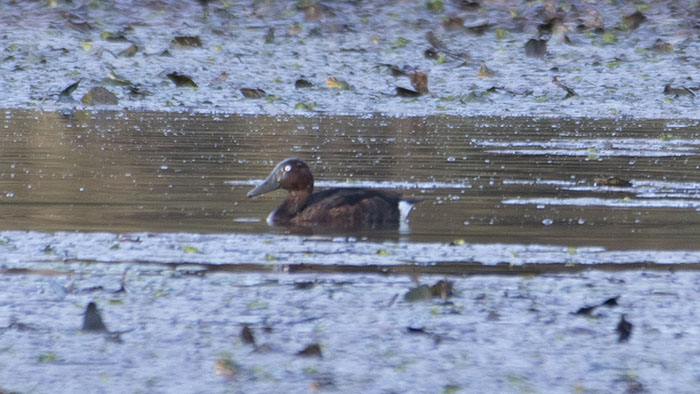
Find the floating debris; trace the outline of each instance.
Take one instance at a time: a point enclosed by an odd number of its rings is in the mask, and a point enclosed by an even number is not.
[[[473,25],[465,27],[467,31],[474,34],[479,35],[483,35],[490,27],[494,26],[494,25],[488,22],[484,22]]]
[[[119,101],[116,95],[107,89],[101,86],[97,86],[92,88],[83,96],[81,100],[84,104],[89,105],[117,105]]]
[[[83,322],[82,331],[87,332],[108,332],[108,331],[104,323],[95,303],[93,302],[89,302],[84,313],[84,318]]]
[[[266,44],[270,44],[274,43],[275,33],[275,29],[274,27],[270,27],[267,31],[264,37],[264,41]]]
[[[689,88],[685,87],[673,87],[669,84],[667,84],[664,88],[664,94],[669,95],[673,95],[677,97],[682,96],[689,96],[694,97],[695,95]]]
[[[573,314],[578,315],[583,315],[590,316],[595,309],[602,306],[612,307],[618,305],[617,302],[620,296],[616,296],[606,300],[599,304],[591,306],[582,307]]]
[[[495,76],[495,72],[488,68],[485,62],[481,62],[481,64],[480,68],[477,73],[478,78],[490,78]]]
[[[220,359],[215,362],[213,367],[215,374],[224,377],[228,379],[233,379],[239,373],[240,369],[231,359]]]
[[[345,81],[338,79],[334,77],[330,77],[326,80],[326,84],[328,88],[332,89],[343,90],[347,90],[351,88],[349,84]]]
[[[450,16],[443,21],[443,27],[447,30],[459,30],[464,28],[464,25],[465,19],[461,17],[457,16]]]
[[[673,45],[659,38],[654,43],[650,49],[656,53],[667,54],[673,53],[674,50]]]
[[[410,80],[411,84],[417,92],[421,95],[429,93],[428,86],[428,78],[426,74],[422,72],[415,72],[410,75]]]
[[[173,72],[166,75],[177,87],[190,87],[197,88],[198,86],[190,76],[177,72]]]
[[[445,48],[444,44],[437,38],[433,32],[434,31],[428,31],[426,34],[426,39],[431,46],[436,49],[440,50],[444,50]]]
[[[320,345],[315,343],[316,344],[311,344],[307,346],[302,350],[297,353],[298,356],[311,357],[315,357],[322,358],[322,354]]]
[[[629,187],[633,185],[630,182],[621,178],[614,176],[608,177],[599,177],[593,178],[593,183],[597,186],[604,186],[625,187]]]
[[[543,58],[546,54],[547,39],[534,39],[534,38],[527,41],[524,47],[526,56],[531,57],[539,58]]]
[[[59,94],[58,102],[69,103],[73,103],[77,101],[72,97],[72,93],[77,89],[82,79],[79,79],[79,80],[71,84],[62,90]]]
[[[182,49],[197,48],[202,47],[202,42],[198,36],[177,36],[172,39],[171,43],[174,48]]]
[[[404,300],[409,302],[422,301],[426,301],[431,300],[433,296],[432,289],[427,285],[420,285],[408,291],[404,296]]]
[[[396,92],[397,96],[402,97],[418,97],[421,95],[418,92],[413,90],[401,87],[396,87]]]
[[[255,345],[255,340],[254,336],[250,328],[247,324],[243,326],[243,327],[240,334],[240,337],[243,342],[243,343]]]
[[[444,279],[439,281],[431,287],[432,296],[439,297],[444,301],[449,297],[453,296],[454,294],[453,288],[454,284],[453,282]]]
[[[137,53],[140,49],[138,46],[132,43],[131,45],[118,53],[118,56],[123,57],[132,57],[137,54]]]
[[[628,15],[622,17],[622,21],[626,28],[632,30],[636,29],[643,23],[647,21],[646,17],[641,11],[637,11],[632,14]]]
[[[577,94],[573,89],[559,81],[557,76],[554,76],[552,80],[553,83],[557,86],[566,91],[566,96],[562,99],[565,100],[573,96],[577,96]]]
[[[313,84],[307,80],[300,78],[295,81],[295,87],[296,89],[309,88],[313,86]]]
[[[258,99],[263,98],[266,96],[266,92],[264,90],[257,88],[241,88],[240,91],[245,98],[254,99]]]
[[[628,341],[632,331],[633,327],[632,323],[625,320],[625,316],[622,315],[616,329],[618,333],[618,342],[624,342]]]

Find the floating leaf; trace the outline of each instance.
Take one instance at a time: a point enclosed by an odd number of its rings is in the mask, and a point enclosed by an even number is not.
[[[82,42],[81,47],[84,51],[90,51],[88,50],[92,49],[92,42],[88,40],[89,41],[86,41]]]
[[[295,105],[295,109],[298,110],[314,111],[315,107],[316,104],[314,103],[299,102]]]
[[[677,97],[680,96],[690,96],[694,97],[695,95],[689,88],[685,87],[673,87],[669,84],[667,84],[664,88],[664,94],[669,95],[673,95]]]
[[[622,17],[623,24],[627,26],[630,30],[634,30],[638,28],[641,24],[647,20],[646,16],[640,11],[637,11],[632,14],[628,15]]]
[[[216,375],[222,376],[226,378],[231,379],[235,377],[238,373],[240,369],[231,359],[220,359],[215,362],[213,369]]]
[[[618,342],[624,342],[628,341],[628,340],[631,335],[633,327],[632,323],[625,320],[625,316],[621,314],[621,317],[616,329],[618,333]]]
[[[340,80],[334,77],[330,77],[326,80],[326,84],[328,88],[342,90],[346,90],[350,89],[350,85],[346,82],[342,80]]]
[[[443,20],[443,27],[447,30],[458,30],[463,28],[464,26],[464,22],[465,22],[464,18],[456,16],[451,16]]]
[[[84,313],[84,317],[83,322],[82,331],[87,332],[106,332],[107,329],[103,322],[100,314],[95,303],[93,302],[89,302]]]
[[[202,47],[202,42],[198,36],[177,36],[172,39],[171,43],[174,48],[185,49],[198,47]]]
[[[190,87],[197,88],[198,86],[193,80],[190,76],[177,72],[173,72],[166,75],[177,87]]]
[[[543,39],[534,39],[534,38],[527,41],[524,47],[526,56],[531,57],[539,58],[543,58],[546,54],[546,50],[547,40]]]
[[[427,285],[420,285],[408,291],[404,296],[404,300],[408,302],[424,301],[428,301],[432,299],[433,295],[431,288]]]
[[[266,92],[264,90],[256,88],[241,88],[240,90],[242,94],[245,98],[256,99],[263,98],[266,96]]]
[[[296,89],[309,88],[313,86],[314,85],[310,82],[304,79],[297,79],[295,82],[295,87]]]
[[[124,32],[112,32],[104,31],[101,33],[101,37],[106,40],[111,41],[127,41],[127,39],[124,34]]]
[[[307,346],[302,350],[297,353],[297,355],[307,357],[315,357],[322,358],[322,354],[320,345],[318,344],[311,344]]]
[[[241,331],[240,336],[241,340],[245,343],[255,345],[255,340],[252,331],[248,325],[244,325]]]
[[[599,304],[579,308],[574,314],[577,315],[581,315],[590,316],[595,309],[602,306],[611,307],[618,306],[617,301],[620,296],[616,296],[607,299]]]
[[[132,84],[131,82],[126,79],[122,76],[118,75],[112,70],[111,70],[103,81],[103,83],[108,83],[112,85],[121,86],[131,86]]]
[[[508,32],[505,30],[501,28],[498,28],[496,31],[496,38],[499,39],[504,39],[508,37]]]
[[[445,47],[443,43],[439,40],[438,39],[433,32],[434,31],[428,31],[426,34],[426,38],[429,43],[433,48],[440,49],[444,49]]]
[[[475,25],[467,26],[466,28],[468,32],[478,35],[480,35],[484,34],[487,29],[493,26],[493,24],[487,22],[483,22]]]
[[[57,361],[57,357],[55,353],[50,352],[48,353],[41,354],[38,358],[38,361],[41,362],[53,362]]]
[[[462,387],[458,385],[447,385],[443,387],[443,394],[458,394],[462,389]]]
[[[76,101],[71,97],[72,93],[77,89],[82,79],[78,80],[78,81],[71,84],[62,90],[59,94],[59,101],[62,102],[72,102]]]
[[[673,45],[661,39],[657,39],[650,49],[658,53],[666,54],[673,53],[674,49],[673,50]]]
[[[402,97],[418,97],[421,95],[418,92],[413,90],[401,87],[396,87],[396,92],[397,96]]]
[[[432,295],[436,297],[440,297],[444,300],[454,295],[453,286],[453,282],[445,280],[439,280],[435,285],[431,286]]]
[[[123,57],[131,57],[135,55],[139,50],[139,47],[132,43],[130,46],[123,50],[118,53],[118,56]]]
[[[410,80],[411,84],[414,88],[420,95],[429,93],[428,86],[428,78],[426,74],[422,72],[417,72],[410,74]]]
[[[89,105],[118,105],[118,100],[117,96],[105,88],[100,86],[95,87],[91,88],[89,92],[84,95],[81,100],[84,104]]]
[[[191,254],[200,253],[199,249],[195,248],[197,247],[189,246],[184,246],[183,249],[184,252],[187,253]]]
[[[269,44],[274,43],[275,33],[275,29],[274,27],[270,27],[266,33],[264,37],[264,40],[266,44]]]
[[[428,10],[435,11],[442,11],[444,8],[444,4],[443,0],[426,0],[426,7]]]
[[[412,42],[412,41],[403,37],[398,37],[394,43],[393,46],[395,48],[402,48],[406,46]]]
[[[567,93],[563,100],[565,100],[571,97],[576,96],[577,96],[577,93],[571,88],[559,81],[557,76],[554,76],[552,80],[554,84],[562,89]]]
[[[477,76],[480,78],[490,78],[495,76],[495,74],[492,70],[488,68],[485,62],[481,62],[481,65],[479,70],[478,71]]]
[[[613,33],[609,32],[605,32],[603,36],[603,41],[606,43],[613,43],[617,42],[617,38]]]

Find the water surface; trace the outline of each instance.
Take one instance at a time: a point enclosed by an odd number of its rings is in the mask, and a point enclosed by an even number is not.
[[[267,226],[265,218],[284,197],[281,191],[253,199],[246,198],[246,192],[256,184],[283,158],[296,156],[310,163],[318,188],[343,185],[400,189],[405,196],[425,199],[412,212],[408,229],[399,234],[403,242],[448,242],[452,241],[597,246],[613,249],[696,249],[700,233],[700,130],[697,121],[492,118],[428,117],[358,117],[233,116],[190,113],[88,112],[60,113],[7,110],[2,125],[5,131],[0,137],[0,210],[2,230],[225,233],[284,234],[285,230]],[[597,186],[594,178],[616,176],[630,182],[629,187]],[[399,232],[353,235],[396,240]]]

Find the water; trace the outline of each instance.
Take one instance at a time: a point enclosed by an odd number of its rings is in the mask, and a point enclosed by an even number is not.
[[[0,390],[23,392],[202,392],[377,392],[640,392],[697,392],[696,354],[699,275],[700,133],[697,121],[416,117],[307,117],[229,116],[191,113],[77,112],[67,118],[58,113],[6,110],[0,142],[0,376]],[[292,234],[263,221],[284,195],[280,192],[249,200],[245,196],[282,158],[297,156],[309,161],[320,187],[347,185],[400,189],[406,196],[423,198],[406,229],[384,232]],[[412,302],[404,297],[419,284],[432,285],[445,278],[453,283],[455,294]],[[112,335],[81,333],[83,308],[95,301]],[[620,187],[595,185],[594,177],[617,176],[631,183]],[[573,313],[618,296],[618,306],[596,308],[588,317]],[[616,329],[622,316],[633,325],[630,338],[622,343]],[[322,357],[305,357],[298,353],[312,343],[320,346]],[[239,335],[245,324],[252,330],[257,345],[246,344]]]
[[[453,241],[596,246],[612,249],[695,249],[700,232],[700,128],[697,122],[619,120],[432,117],[357,117],[229,116],[188,113],[172,114],[129,112],[76,112],[69,118],[51,112],[7,111],[0,141],[0,210],[2,230],[213,233],[284,234],[284,229],[269,228],[264,219],[284,197],[281,191],[250,200],[245,195],[283,158],[296,156],[309,162],[319,188],[351,185],[401,190],[405,196],[425,199],[411,213],[409,229],[401,234],[402,242],[447,242]],[[617,176],[632,183],[625,187],[596,186],[595,177]],[[396,233],[354,235],[396,240]]]

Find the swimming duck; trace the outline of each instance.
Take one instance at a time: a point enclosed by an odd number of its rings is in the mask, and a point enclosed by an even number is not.
[[[413,204],[422,200],[416,199],[403,199],[400,194],[387,191],[359,188],[335,188],[313,193],[314,179],[308,165],[302,160],[295,158],[288,158],[279,163],[261,184],[248,192],[247,197],[253,197],[282,188],[288,192],[284,202],[268,216],[267,223],[271,225],[308,227],[315,226],[339,229],[358,229],[363,228],[376,229],[397,228],[401,220],[405,219]]]

